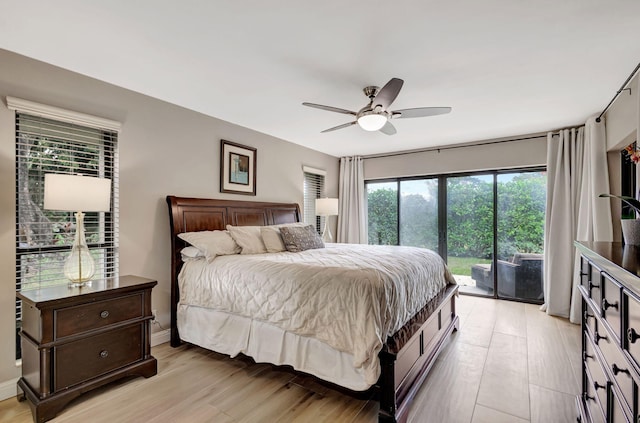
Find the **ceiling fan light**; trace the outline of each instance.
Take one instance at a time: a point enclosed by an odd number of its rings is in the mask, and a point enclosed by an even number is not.
[[[372,112],[370,112],[360,116],[357,120],[358,123],[361,128],[367,131],[376,131],[381,129],[385,125],[387,121],[387,117],[385,115]]]

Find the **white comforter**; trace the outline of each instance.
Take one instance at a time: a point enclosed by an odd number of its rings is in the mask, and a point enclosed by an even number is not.
[[[218,256],[210,264],[205,260],[191,260],[185,263],[179,276],[180,304],[211,308],[267,322],[302,336],[315,337],[336,349],[353,354],[355,368],[363,367],[368,383],[375,383],[379,375],[377,356],[386,338],[401,327],[448,283],[456,283],[441,258],[430,250],[410,247],[330,244],[326,248],[294,253],[287,252],[265,254]]]

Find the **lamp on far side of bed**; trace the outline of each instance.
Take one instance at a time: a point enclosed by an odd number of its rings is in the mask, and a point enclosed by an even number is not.
[[[322,236],[322,240],[327,243],[333,242],[333,238],[328,225],[329,217],[338,215],[338,198],[319,198],[315,200],[315,205],[316,215],[325,217],[325,221]]]
[[[44,208],[49,210],[70,211],[75,212],[76,226],[75,236],[70,254],[64,265],[64,274],[70,281],[70,286],[79,287],[88,284],[95,273],[95,263],[85,239],[84,222],[84,212],[108,212],[110,209],[111,183],[110,179],[66,174],[45,174],[44,189]]]

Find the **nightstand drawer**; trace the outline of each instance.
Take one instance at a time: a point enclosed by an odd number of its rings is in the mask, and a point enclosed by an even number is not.
[[[54,364],[54,391],[56,392],[143,359],[144,350],[141,341],[144,337],[145,323],[130,326],[77,340],[54,348],[53,356]]]
[[[55,339],[58,339],[114,324],[132,319],[143,317],[144,313],[142,294],[137,293],[129,296],[106,300],[60,309],[55,311]]]

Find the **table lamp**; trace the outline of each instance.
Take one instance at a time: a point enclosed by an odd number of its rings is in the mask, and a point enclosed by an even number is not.
[[[85,286],[95,273],[95,262],[86,244],[84,226],[84,212],[106,212],[110,210],[110,199],[111,183],[109,179],[76,175],[60,174],[45,174],[44,189],[44,208],[50,210],[71,211],[75,212],[76,230],[71,252],[64,265],[64,274],[70,281],[70,286],[76,287]]]
[[[333,242],[332,234],[331,233],[328,224],[329,217],[332,216],[338,215],[338,198],[319,198],[315,200],[315,207],[316,215],[325,217],[325,222],[323,231],[322,236],[322,240],[329,243]]]

